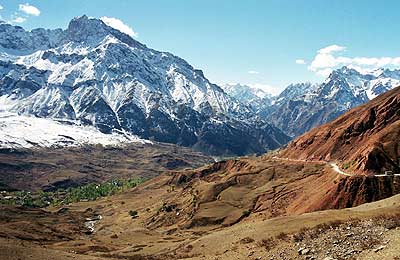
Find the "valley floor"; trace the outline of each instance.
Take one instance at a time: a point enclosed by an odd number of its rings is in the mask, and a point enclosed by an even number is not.
[[[88,235],[74,241],[54,243],[31,241],[23,237],[18,238],[0,238],[0,259],[80,259],[84,260],[107,259],[244,259],[399,259],[400,255],[400,233],[399,220],[392,222],[391,214],[398,214],[400,207],[400,195],[389,199],[364,205],[351,209],[322,211],[294,216],[263,220],[256,217],[234,226],[209,231],[193,230],[172,235],[143,229],[127,227],[126,232],[118,228],[109,230],[113,230],[114,235],[105,236],[104,232],[97,231],[103,235]],[[125,244],[123,249],[117,249],[121,243]]]
[[[98,200],[42,209],[2,206],[0,213],[0,259],[180,259],[373,259],[396,259],[400,257],[398,240],[400,236],[400,195],[389,197],[387,193],[372,194],[377,202],[367,203],[371,191],[360,190],[357,183],[366,179],[339,175],[329,165],[313,162],[284,162],[266,156],[254,158],[224,161],[193,170],[167,172],[131,190]]]

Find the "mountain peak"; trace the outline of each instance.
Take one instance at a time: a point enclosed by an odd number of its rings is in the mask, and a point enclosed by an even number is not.
[[[68,36],[68,40],[72,40],[77,42],[90,41],[106,36],[109,32],[108,26],[104,24],[101,20],[93,18],[89,18],[88,16],[84,15],[83,16],[77,17],[71,20],[66,31]]]
[[[89,17],[85,14],[81,15],[83,16],[77,16],[72,19],[73,20],[89,20]]]
[[[345,77],[351,75],[360,75],[361,73],[357,70],[351,67],[346,66],[342,66],[341,68],[336,69],[332,71],[328,78],[335,78],[339,76],[343,76]]]
[[[133,39],[133,38],[125,33],[110,26],[105,23],[100,19],[89,17],[86,15],[82,15],[71,20],[66,31],[66,41],[83,42],[96,44],[103,40],[106,36],[111,35],[127,45],[134,47],[145,48],[146,46]]]
[[[98,26],[101,27],[106,26],[100,19],[92,18],[90,18],[86,15],[81,15],[83,16],[78,16],[73,18],[69,23],[67,31],[68,30],[72,30],[76,28],[83,27],[90,27],[90,28]]]

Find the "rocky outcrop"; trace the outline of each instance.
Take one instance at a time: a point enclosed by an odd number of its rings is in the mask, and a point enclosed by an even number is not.
[[[340,179],[336,185],[326,192],[326,196],[322,197],[320,207],[315,209],[338,209],[354,207],[362,204],[376,201],[387,198],[400,193],[400,177],[396,176],[379,177],[369,176],[361,176],[359,175]]]

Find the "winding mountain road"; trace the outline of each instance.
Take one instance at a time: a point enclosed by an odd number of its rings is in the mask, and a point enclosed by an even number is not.
[[[330,162],[318,160],[319,161],[311,160],[295,159],[276,157],[278,156],[272,156],[273,159],[290,161],[299,162],[316,162],[325,163],[329,163],[331,167],[336,173],[346,176],[353,176],[353,174],[347,173],[341,170],[337,164],[333,162]],[[376,174],[378,175],[374,175],[374,177],[379,177],[396,176],[400,176],[400,174],[394,174],[390,175],[384,174]]]
[[[303,162],[316,162],[325,163],[329,163],[331,167],[336,173],[346,176],[352,176],[352,174],[347,173],[341,170],[337,164],[333,162],[330,162],[318,160],[318,161],[298,159],[282,158],[275,156],[274,155],[273,159],[284,160],[288,161]]]
[[[400,174],[391,174],[393,175],[385,174],[380,174],[376,175],[373,176],[377,177],[381,177],[392,176],[400,176]]]
[[[352,176],[351,174],[347,173],[346,173],[341,170],[340,169],[336,163],[330,163],[331,166],[334,171],[340,174],[347,176]]]

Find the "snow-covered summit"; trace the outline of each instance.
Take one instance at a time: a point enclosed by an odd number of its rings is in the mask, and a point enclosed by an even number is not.
[[[73,19],[65,30],[61,29],[52,30],[40,29],[25,31],[22,27],[5,24],[0,24],[0,106],[16,113],[47,118],[76,120],[84,124],[93,126],[105,133],[119,130],[138,135],[143,138],[180,144],[216,154],[243,154],[251,152],[260,152],[275,148],[288,140],[279,130],[255,119],[255,115],[251,108],[226,94],[220,87],[208,81],[201,70],[197,70],[184,60],[172,54],[151,49],[127,35],[107,25],[99,19],[82,16]],[[233,140],[242,138],[248,141],[240,145],[234,144]],[[222,134],[226,140],[218,139]]]
[[[222,87],[226,93],[240,102],[250,107],[254,112],[258,112],[263,107],[271,105],[272,101],[274,99],[274,95],[254,86],[246,85],[237,83],[235,84],[226,84],[222,85]]]
[[[265,118],[290,135],[295,136],[299,135],[309,130],[314,127],[330,121],[334,119],[351,108],[363,104],[379,95],[400,85],[400,70],[393,70],[381,68],[369,71],[360,71],[354,68],[344,66],[332,72],[322,84],[296,84],[288,86],[278,97],[272,107],[269,108],[269,113]]]
[[[365,70],[360,72],[360,71],[354,68],[350,68],[345,66],[341,68],[333,71],[325,81],[323,85],[328,85],[332,86],[335,85],[341,88],[347,88],[351,91],[354,96],[362,96],[366,95],[369,101],[370,100],[383,93],[399,85],[400,85],[400,70],[393,70],[381,68],[368,71]]]
[[[222,87],[227,93],[236,98],[244,97],[247,100],[257,98],[261,98],[259,99],[266,98],[270,98],[274,95],[254,86],[237,83],[230,83],[222,85]]]

